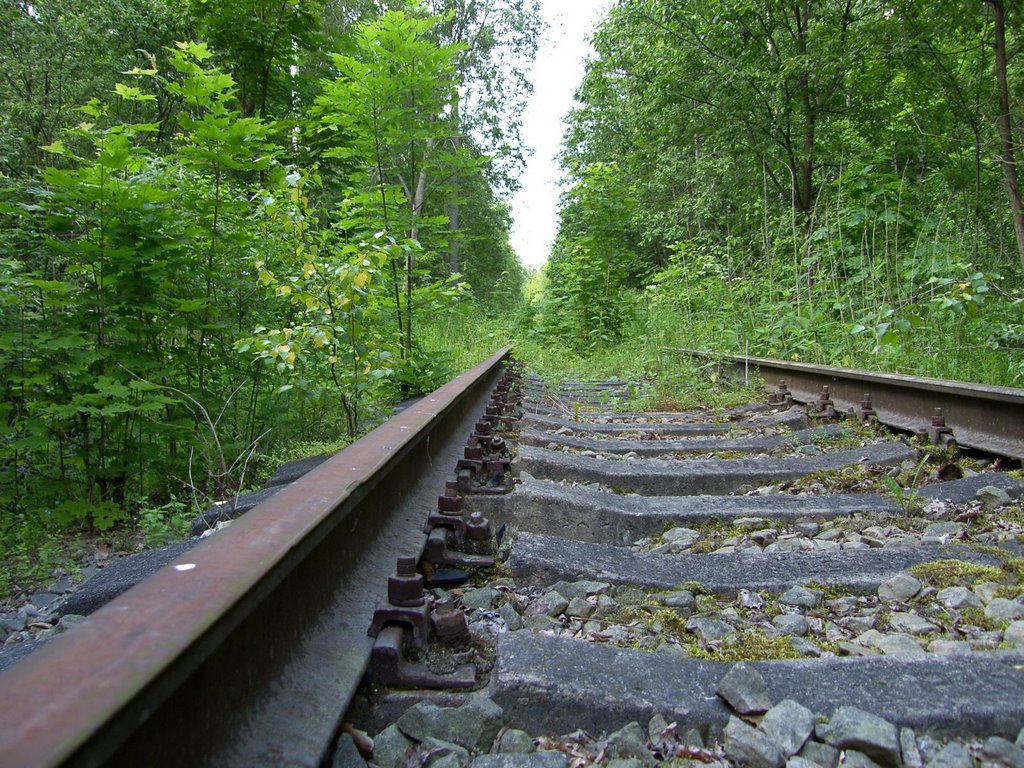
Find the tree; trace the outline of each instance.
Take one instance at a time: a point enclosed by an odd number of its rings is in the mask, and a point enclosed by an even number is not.
[[[442,190],[456,172],[468,172],[476,162],[453,141],[452,124],[443,117],[456,87],[454,60],[458,46],[436,44],[430,37],[436,19],[416,19],[399,11],[388,11],[375,21],[362,24],[356,29],[353,55],[335,54],[339,78],[325,83],[314,114],[321,131],[337,133],[339,145],[325,152],[325,156],[358,163],[358,176],[384,232],[414,240],[431,234],[424,230],[442,225],[442,220],[425,216],[429,196]],[[413,350],[413,291],[416,278],[416,248],[405,248],[403,263],[393,258],[390,265],[394,303],[403,359]]]
[[[191,7],[203,38],[222,55],[222,64],[232,75],[238,85],[241,110],[244,116],[282,117],[292,110],[292,98],[301,52],[322,45],[321,32],[326,0],[191,0]]]

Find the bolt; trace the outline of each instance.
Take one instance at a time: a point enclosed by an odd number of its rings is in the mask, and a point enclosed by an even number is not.
[[[877,413],[873,408],[871,397],[870,393],[865,393],[860,405],[859,417],[861,421],[872,422],[877,419]]]
[[[945,427],[946,425],[942,407],[936,407],[932,416],[931,423],[933,427]]]
[[[490,442],[490,448],[492,452],[500,452],[504,450],[505,446],[505,442],[503,438],[499,436],[493,436]]]
[[[438,501],[437,508],[440,513],[452,515],[460,515],[461,509],[461,497],[445,495],[438,497]]]
[[[425,597],[423,589],[423,577],[416,571],[418,560],[414,557],[399,557],[397,563],[396,575],[388,577],[388,600],[392,605],[400,607],[409,607],[423,605],[425,601]]]
[[[434,605],[434,610],[431,616],[431,622],[434,633],[441,642],[447,645],[456,645],[461,644],[469,640],[470,635],[466,618],[464,612],[456,609],[448,599],[437,601]]]
[[[483,541],[491,538],[491,530],[489,521],[483,517],[480,512],[472,512],[466,526],[466,538],[476,541]]]

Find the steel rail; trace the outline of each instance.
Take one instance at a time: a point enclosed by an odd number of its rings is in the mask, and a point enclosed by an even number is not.
[[[0,675],[0,764],[14,766],[318,766],[329,748],[347,704],[364,674],[373,644],[366,632],[398,556],[419,556],[425,541],[423,524],[482,412],[508,352],[507,348],[420,401],[175,561]]]
[[[811,403],[819,397],[822,387],[826,385],[837,410],[858,409],[864,394],[870,394],[872,405],[881,423],[900,429],[915,432],[930,426],[935,408],[942,408],[945,421],[958,444],[993,454],[1024,461],[1024,389],[984,385],[762,358],[675,349],[671,351],[716,362],[721,370],[734,377],[746,380],[752,375],[760,376],[769,387],[777,387],[783,380],[797,402]]]

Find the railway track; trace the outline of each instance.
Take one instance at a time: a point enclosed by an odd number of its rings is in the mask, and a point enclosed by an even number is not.
[[[934,421],[903,426],[932,441],[912,444],[873,425],[887,400],[859,403],[844,421],[831,418],[845,406],[820,391],[801,406],[783,386],[766,401],[717,412],[616,413],[607,404],[631,396],[622,381],[553,389],[504,365],[504,351],[357,443],[0,677],[0,765],[362,765],[580,765],[609,760],[768,765],[886,765],[1024,761],[1018,742],[1024,720],[1024,571],[1020,479],[996,470],[998,461],[958,458],[949,429]],[[993,425],[1024,397],[1009,389],[989,400]]]

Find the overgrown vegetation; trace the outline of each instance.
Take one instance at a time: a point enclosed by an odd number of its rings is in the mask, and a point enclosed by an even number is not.
[[[1020,7],[1000,0],[881,4],[771,0],[765,3],[619,0],[595,35],[596,54],[576,95],[581,105],[571,116],[562,162],[570,184],[562,202],[560,231],[548,265],[529,290],[528,328],[536,338],[588,355],[620,344],[624,355],[640,347],[685,347],[838,364],[1018,386],[1024,383],[1024,292],[1024,213],[1020,209],[1016,141],[1023,119]],[[997,51],[1011,52],[1003,68]]]
[[[383,419],[394,402],[428,391],[499,347],[503,334],[484,332],[479,308],[516,305],[524,273],[508,243],[509,215],[502,196],[513,188],[522,153],[517,125],[540,21],[532,0],[380,2],[369,0],[220,1],[120,0],[0,2],[0,189],[0,561],[45,563],[53,541],[102,533],[129,548],[176,538],[196,509],[257,482],[296,438],[334,448]],[[454,354],[448,351],[474,315],[475,334]]]

